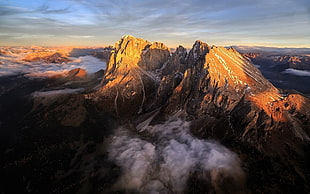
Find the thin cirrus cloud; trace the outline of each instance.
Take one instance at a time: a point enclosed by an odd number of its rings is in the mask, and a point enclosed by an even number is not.
[[[209,0],[197,0],[189,1],[173,0],[169,1],[161,0],[118,0],[114,1],[80,0],[63,0],[47,1],[43,0],[31,2],[25,0],[0,2],[0,40],[3,45],[26,44],[39,44],[42,39],[45,44],[82,44],[93,45],[112,44],[125,34],[130,34],[154,41],[161,41],[170,46],[184,45],[189,46],[197,39],[213,44],[222,45],[250,45],[292,47],[310,47],[310,2],[306,0],[264,0],[258,1],[238,0],[234,1],[220,0],[216,2]],[[16,41],[14,37],[4,34],[19,34],[27,38],[27,34],[36,35],[41,38],[35,40],[26,38],[21,42]],[[48,36],[44,39],[45,35],[55,35],[52,37]],[[79,43],[78,36],[82,39]]]

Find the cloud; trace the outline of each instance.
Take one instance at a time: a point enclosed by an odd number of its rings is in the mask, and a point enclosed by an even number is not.
[[[76,68],[80,68],[84,69],[88,72],[90,73],[94,73],[102,69],[105,69],[106,67],[106,62],[104,62],[97,58],[89,55],[85,56],[83,56],[79,57],[72,62],[70,63],[68,63],[68,67],[72,68],[70,69]]]
[[[29,13],[29,10],[26,9],[21,7],[14,6],[10,6],[0,5],[0,16],[7,16],[14,15],[18,14]]]
[[[16,54],[17,50],[16,50],[11,53],[7,55],[0,56],[0,76],[14,75],[19,74],[24,74],[29,77],[36,78],[42,78],[51,77],[57,75],[63,74],[71,70],[76,68],[80,68],[84,69],[89,73],[94,73],[102,69],[106,69],[106,63],[95,57],[91,56],[83,56],[76,58],[72,56],[73,61],[65,64],[50,63],[38,62],[27,62],[23,60],[26,53],[21,52],[20,54]]]
[[[72,94],[79,94],[85,91],[85,89],[83,88],[79,88],[73,89],[68,88],[64,89],[53,90],[45,91],[38,91],[34,92],[31,94],[32,98],[39,100],[39,101],[41,104],[45,104],[47,105],[51,103],[56,101],[59,97],[61,97],[65,95]]]
[[[68,35],[68,37],[73,38],[81,39],[85,39],[86,37],[86,39],[90,38],[94,38],[96,36],[79,35]]]
[[[86,89],[82,88],[72,89],[65,88],[67,89],[57,90],[53,90],[49,91],[39,92],[38,91],[33,93],[32,96],[35,98],[39,98],[37,97],[44,98],[53,98],[57,97],[61,95],[68,94],[77,94],[84,91]]]
[[[266,0],[257,2],[253,1],[227,1],[223,0],[216,3],[209,1],[193,1],[189,2],[171,1],[129,1],[117,1],[112,3],[92,1],[84,2],[85,6],[89,7],[97,13],[97,21],[104,27],[113,28],[116,33],[130,33],[140,35],[149,39],[161,39],[165,42],[167,40],[175,39],[174,33],[184,32],[188,33],[181,38],[193,42],[194,38],[207,40],[211,39],[234,42],[235,41],[252,42],[264,39],[265,43],[275,41],[296,42],[296,35],[305,38],[310,31],[300,27],[309,24],[309,20],[305,20],[305,15],[310,15],[300,4],[288,0],[284,1],[273,1],[271,2]],[[295,31],[284,31],[283,28],[291,28]],[[289,11],[286,7],[290,7]]]
[[[22,14],[36,14],[40,13],[45,14],[63,14],[68,13],[71,11],[69,7],[58,9],[54,9],[50,7],[47,3],[44,3],[37,8],[29,8],[19,7],[18,5],[14,6],[4,5],[0,5],[0,16],[6,16]]]
[[[271,1],[267,0],[255,1],[238,0],[236,1],[220,0],[215,3],[210,0],[205,0],[184,1],[174,0],[170,1],[158,0],[145,1],[137,0],[98,1],[92,0],[74,0],[70,1],[61,1],[41,3],[33,13],[27,13],[33,16],[37,16],[41,18],[41,22],[35,23],[30,20],[31,28],[25,24],[29,21],[21,17],[17,17],[25,14],[30,9],[22,10],[14,8],[5,8],[3,13],[7,16],[6,20],[17,29],[11,28],[9,24],[5,25],[1,25],[1,29],[11,33],[31,31],[35,33],[42,33],[42,31],[48,31],[60,36],[57,39],[63,41],[60,37],[62,32],[64,36],[74,33],[78,36],[95,36],[97,40],[108,41],[112,44],[125,34],[130,34],[151,40],[160,41],[170,45],[184,43],[189,46],[197,39],[203,40],[212,44],[249,44],[290,46],[291,45],[310,45],[309,35],[310,29],[304,27],[310,25],[309,1],[303,0],[291,1],[293,0],[279,0]],[[95,40],[89,40],[90,44],[95,42]],[[47,19],[55,20],[53,22],[47,20]],[[9,6],[18,7],[13,4]],[[180,32],[185,32],[181,36]],[[73,37],[71,41],[76,41]]]
[[[115,186],[117,190],[136,191],[143,193],[183,193],[186,188],[188,179],[195,173],[204,181],[207,187],[213,186],[216,192],[220,193],[227,189],[236,188],[231,192],[243,191],[245,175],[241,167],[241,163],[237,155],[218,143],[213,141],[199,139],[191,135],[189,131],[189,123],[178,119],[171,119],[164,123],[151,126],[144,123],[139,127],[141,134],[130,131],[124,127],[120,127],[111,139],[109,149],[109,158],[121,167],[122,173],[118,181]],[[229,179],[229,186],[224,183]]]
[[[43,4],[34,11],[37,12],[45,14],[62,14],[71,12],[70,8],[68,7],[60,9],[53,9],[46,3]]]
[[[281,73],[291,74],[297,76],[310,76],[310,71],[302,70],[298,70],[290,68],[287,69]]]

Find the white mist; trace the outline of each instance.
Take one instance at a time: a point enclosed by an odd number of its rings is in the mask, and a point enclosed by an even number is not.
[[[162,124],[158,124],[153,126],[147,124],[139,127],[139,132],[133,132],[123,127],[117,129],[111,141],[109,149],[109,158],[121,167],[122,174],[115,186],[118,189],[129,191],[133,190],[143,193],[182,193],[186,187],[188,179],[193,172],[198,171],[202,174],[207,184],[212,185],[212,189],[218,193],[224,192],[229,187],[230,193],[240,193],[244,192],[244,182],[245,176],[241,167],[241,163],[236,154],[214,141],[199,139],[190,134],[189,129],[189,122],[183,121],[179,119],[172,119]]]

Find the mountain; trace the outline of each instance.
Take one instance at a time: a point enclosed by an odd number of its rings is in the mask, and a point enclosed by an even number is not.
[[[241,142],[268,156],[278,158],[288,166],[295,166],[297,175],[301,170],[295,162],[287,159],[292,153],[304,158],[303,147],[309,140],[310,118],[308,112],[310,110],[309,99],[298,93],[291,94],[286,91],[280,90],[273,86],[250,61],[245,58],[232,48],[228,49],[221,47],[211,47],[200,41],[195,42],[190,52],[186,53],[184,48],[180,47],[169,57],[167,48],[159,43],[151,43],[129,36],[124,36],[115,46],[115,51],[112,55],[100,89],[94,93],[92,98],[101,106],[116,116],[127,117],[134,122],[145,114],[159,109],[159,115],[173,115],[180,111],[186,119],[193,122],[192,132],[200,137],[213,138],[223,140]],[[149,66],[149,59],[159,64]],[[157,119],[152,119],[155,124]],[[157,45],[156,49],[152,46]]]
[[[18,181],[22,182],[23,189],[29,188],[31,192],[42,192],[48,189],[56,193],[73,192],[131,192],[146,193],[150,192],[175,193],[310,193],[308,185],[310,180],[309,167],[310,99],[302,94],[277,88],[263,76],[259,69],[248,59],[232,48],[212,46],[197,40],[189,52],[180,45],[173,53],[162,43],[148,41],[128,35],[121,38],[110,53],[106,68],[101,79],[94,78],[83,82],[88,88],[80,91],[77,87],[51,93],[48,89],[56,85],[58,89],[67,86],[66,79],[72,84],[72,80],[82,79],[85,73],[80,69],[75,70],[60,80],[47,80],[46,84],[37,86],[38,91],[21,100],[29,105],[22,110],[27,113],[18,123],[14,123],[15,133],[19,134],[18,140],[8,142],[3,152],[6,159],[3,163],[4,169],[2,174],[7,175],[6,188]],[[14,126],[9,118],[5,126]],[[23,178],[23,174],[30,171],[34,173]],[[12,94],[12,90],[6,94]]]
[[[56,53],[52,52],[48,52],[45,51],[41,52],[31,53],[27,55],[25,55],[27,56],[23,59],[28,62],[37,61],[43,61],[47,63],[59,63],[66,62],[70,61],[66,55],[65,53],[61,53],[57,52]]]
[[[279,130],[304,140],[308,140],[308,125],[303,125],[309,118],[307,114],[309,99],[299,94],[289,94],[274,87],[253,64],[232,48],[228,49],[221,47],[211,47],[200,41],[195,42],[191,51],[187,54],[181,47],[170,57],[167,47],[160,43],[152,43],[126,35],[116,45],[116,49],[112,54],[102,82],[102,87],[92,95],[95,101],[116,115],[129,113],[133,117],[161,108],[165,114],[173,114],[182,110],[187,116],[196,120],[211,116],[217,118],[233,117],[238,120],[238,130],[229,129],[234,126],[229,125],[225,131],[235,131],[232,135],[238,134],[243,139],[253,140],[256,144],[258,139],[269,136],[263,133]],[[301,115],[306,120],[302,123],[296,115]],[[257,130],[261,130],[262,137],[258,137]],[[118,110],[123,108],[126,110]]]

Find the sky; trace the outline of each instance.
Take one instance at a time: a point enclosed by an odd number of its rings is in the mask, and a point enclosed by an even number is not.
[[[310,0],[304,0],[194,0],[188,1],[172,0],[54,0],[0,0],[0,46],[24,46],[31,45],[50,46],[63,45],[86,46],[102,46],[113,45],[124,35],[128,34],[149,40],[162,42],[171,48],[181,45],[190,48],[195,40],[200,40],[211,45],[228,46],[236,45],[257,46],[291,47],[303,47],[310,48]]]

